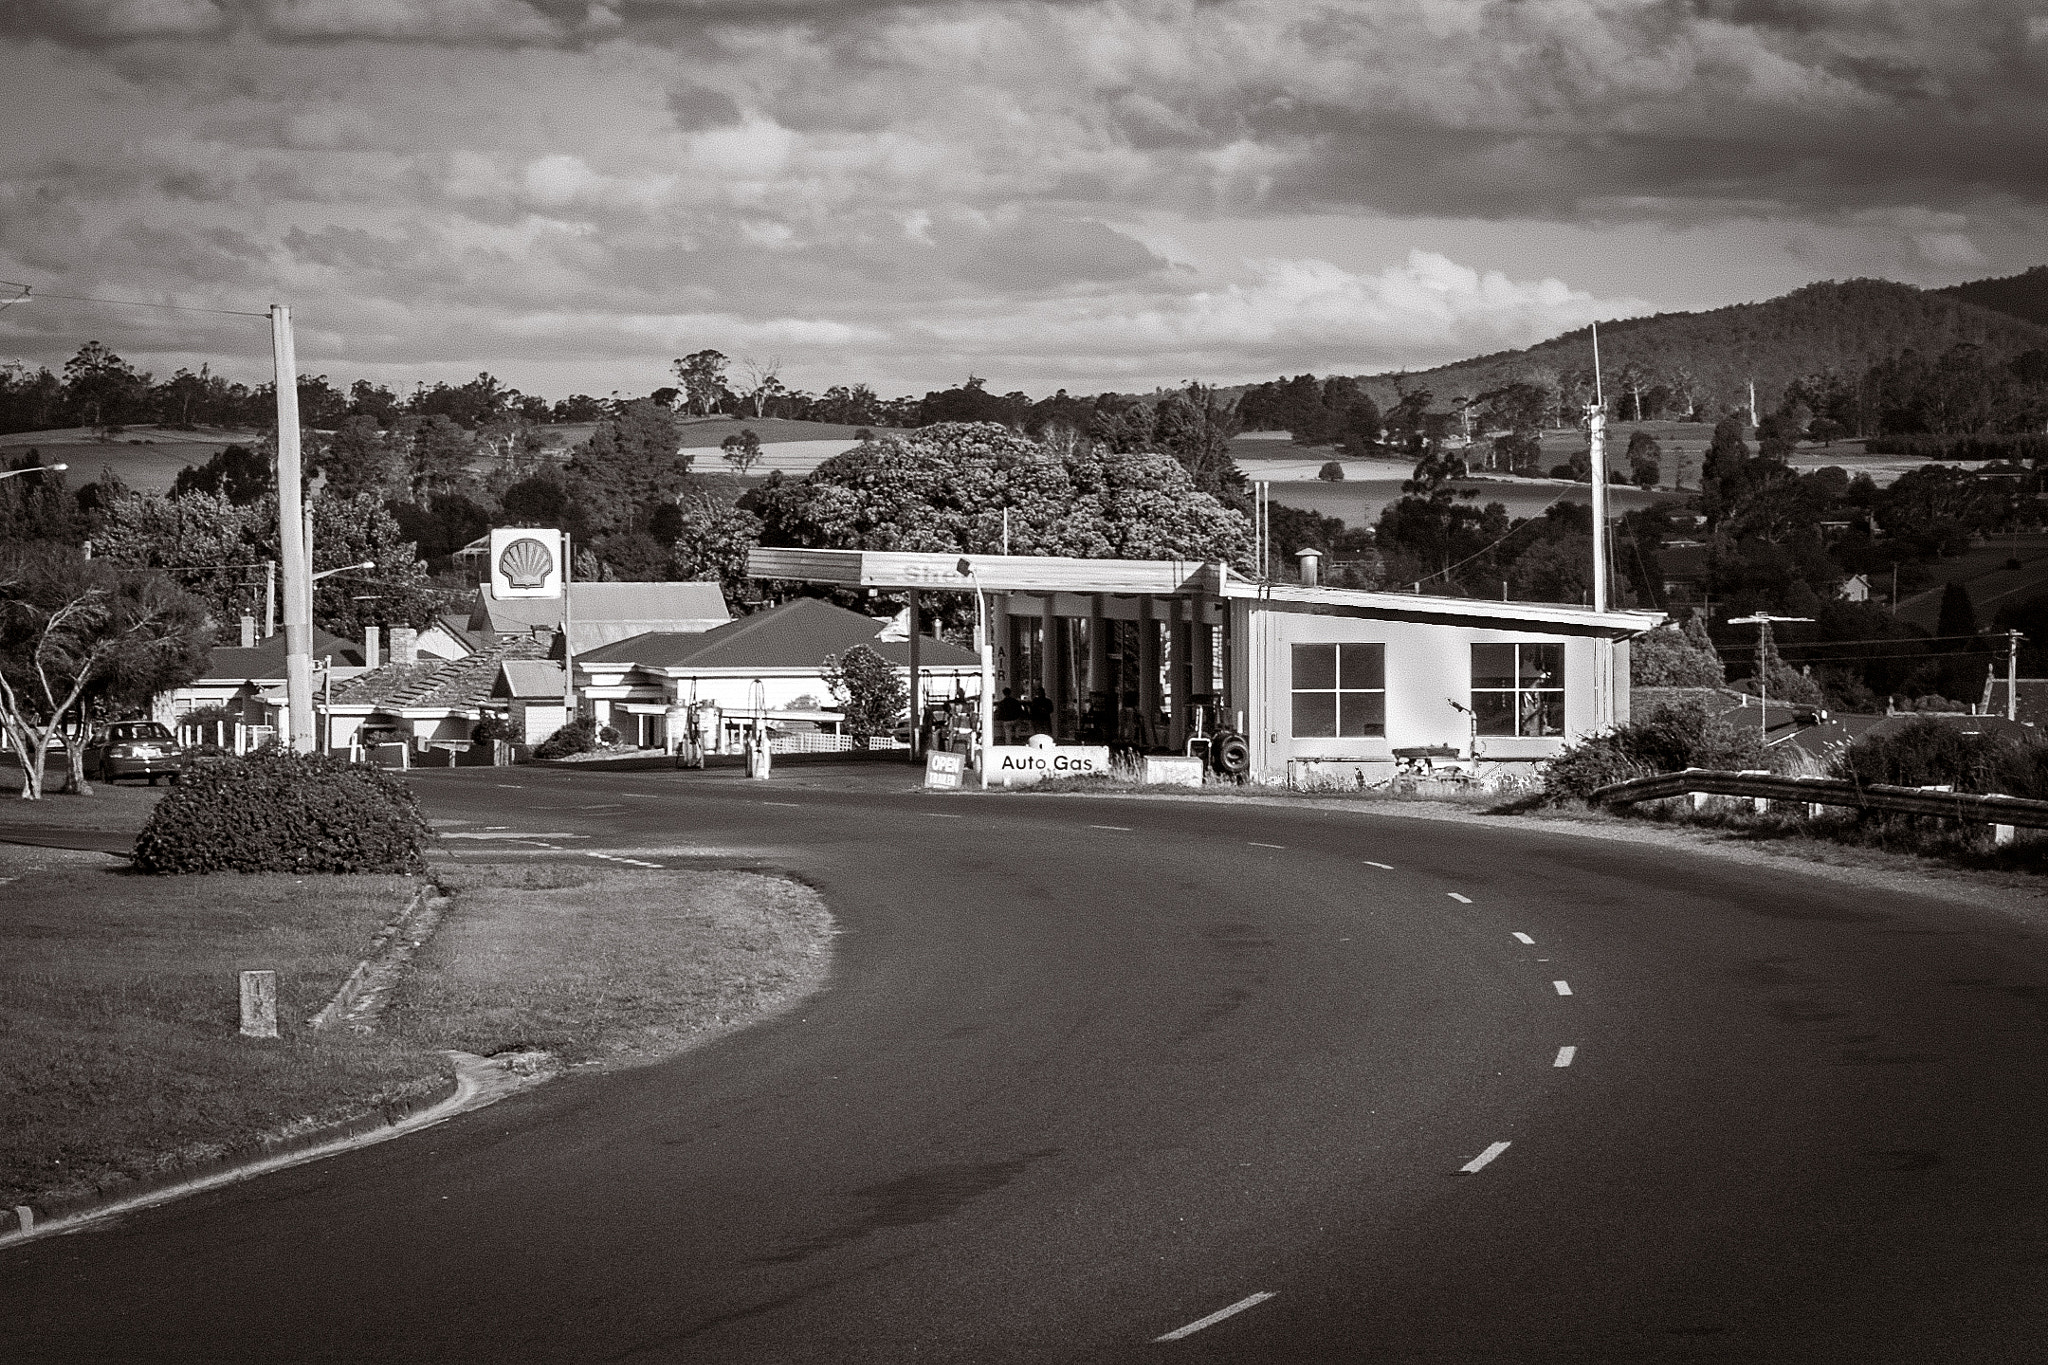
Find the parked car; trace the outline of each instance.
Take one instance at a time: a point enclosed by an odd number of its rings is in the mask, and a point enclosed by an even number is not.
[[[185,766],[186,756],[169,728],[156,721],[124,721],[110,724],[93,733],[84,750],[85,769],[88,777],[110,783],[124,777],[147,777],[153,786],[160,777],[168,777],[175,782]]]

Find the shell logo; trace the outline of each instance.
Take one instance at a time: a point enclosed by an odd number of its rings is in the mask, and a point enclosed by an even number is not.
[[[554,556],[540,540],[530,537],[521,537],[507,545],[500,557],[498,567],[510,587],[517,589],[538,589],[544,587],[548,576],[555,568]]]

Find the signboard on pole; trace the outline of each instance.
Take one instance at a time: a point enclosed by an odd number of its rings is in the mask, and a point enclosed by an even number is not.
[[[540,598],[555,599],[563,596],[563,532],[553,528],[498,528],[491,531],[489,564],[491,592],[496,599]]]

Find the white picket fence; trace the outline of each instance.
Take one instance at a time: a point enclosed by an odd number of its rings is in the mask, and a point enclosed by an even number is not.
[[[852,736],[824,733],[797,733],[773,737],[768,742],[768,753],[773,754],[829,753],[848,752],[858,748]],[[891,737],[876,736],[869,739],[865,747],[870,750],[900,749],[908,747]]]

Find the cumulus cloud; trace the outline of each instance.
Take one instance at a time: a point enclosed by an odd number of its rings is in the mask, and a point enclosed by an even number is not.
[[[12,79],[0,92],[0,274],[186,297],[264,300],[283,289],[354,364],[532,367],[529,387],[596,363],[632,367],[602,389],[656,383],[669,344],[774,349],[801,359],[806,379],[950,383],[971,363],[1003,383],[1257,377],[1272,370],[1408,367],[1529,342],[1592,319],[1667,305],[1671,267],[1646,246],[1660,229],[1685,237],[1690,276],[1724,279],[1714,303],[1758,295],[1760,241],[1797,278],[1876,272],[1933,284],[2033,265],[2048,231],[2048,42],[2033,0],[1159,0],[621,4],[518,0],[0,0]],[[1600,283],[1522,254],[1513,268],[1438,239],[1458,222],[1627,233],[1642,259],[1599,262]],[[1227,249],[1228,225],[1308,219],[1372,224],[1372,250],[1274,243]],[[0,345],[35,359],[76,348],[62,318],[9,309]],[[1176,253],[1172,224],[1203,227],[1206,253]],[[194,336],[142,330],[174,352]]]

